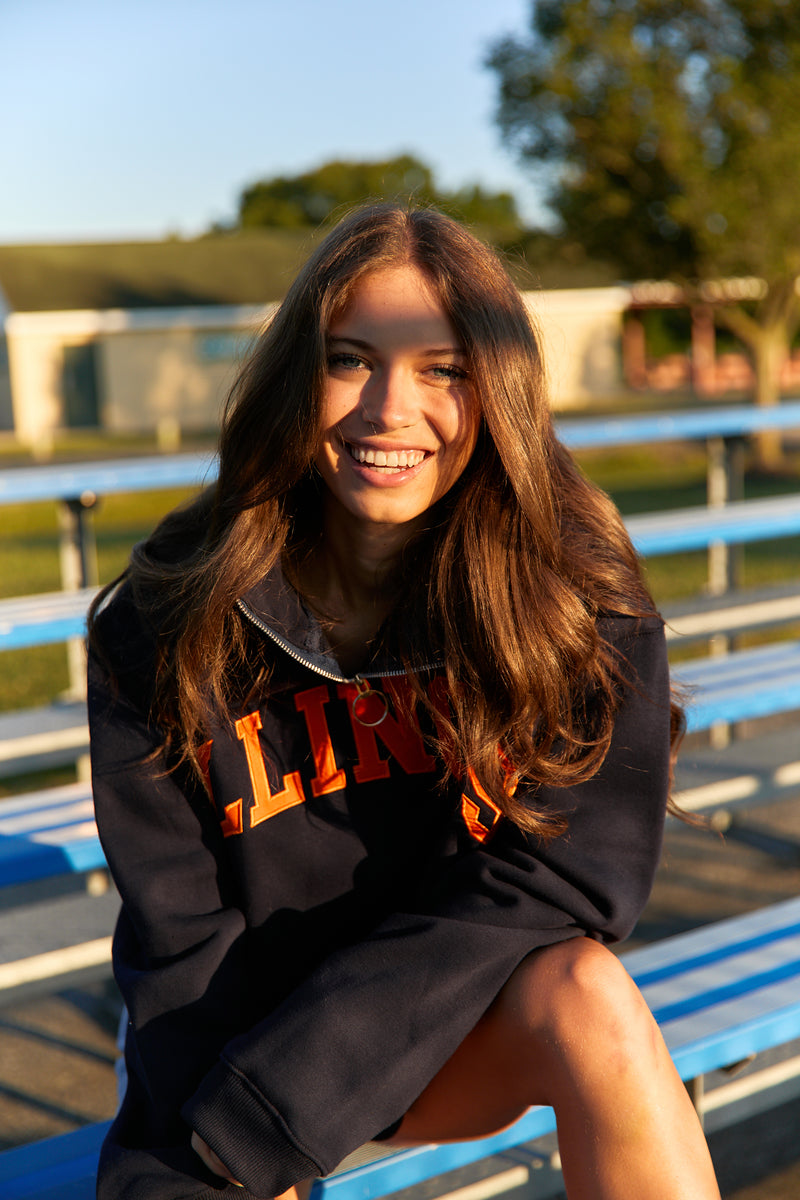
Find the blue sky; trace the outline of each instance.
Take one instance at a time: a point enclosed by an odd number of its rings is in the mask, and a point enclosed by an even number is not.
[[[472,182],[513,191],[529,221],[542,216],[535,182],[502,146],[493,120],[496,80],[481,64],[493,39],[525,30],[530,0],[88,0],[0,0],[0,110],[3,126],[0,157],[0,243],[191,235],[232,217],[240,190],[251,181],[280,173],[298,173],[333,157],[380,158],[409,150],[428,162],[446,188]]]

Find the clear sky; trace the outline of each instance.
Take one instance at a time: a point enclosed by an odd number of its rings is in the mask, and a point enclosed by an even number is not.
[[[430,164],[440,185],[450,188],[473,182],[514,192],[528,221],[542,218],[534,181],[502,146],[492,118],[497,96],[495,77],[482,64],[494,39],[525,30],[530,0],[0,0],[0,242],[157,238],[169,233],[192,235],[234,216],[238,194],[247,183],[281,173],[299,173],[334,157],[376,159],[410,151]]]

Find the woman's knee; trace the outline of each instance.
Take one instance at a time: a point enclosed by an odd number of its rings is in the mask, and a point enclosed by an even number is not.
[[[553,1062],[566,1063],[591,1057],[624,1065],[625,1058],[648,1056],[654,1052],[657,1028],[637,987],[617,958],[605,947],[592,939],[580,937],[534,952],[523,961],[511,977],[498,998],[498,1010],[506,1021],[512,1021],[519,1044],[552,1066]]]

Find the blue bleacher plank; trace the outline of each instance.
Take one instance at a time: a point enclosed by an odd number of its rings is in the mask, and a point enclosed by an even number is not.
[[[212,482],[216,475],[216,461],[211,455],[183,454],[124,459],[102,462],[59,465],[48,465],[0,470],[0,505],[54,499],[76,499],[88,494],[95,496],[137,491],[199,486]]]
[[[675,440],[698,439],[719,436],[744,436],[765,429],[787,429],[800,428],[800,401],[793,400],[771,408],[763,408],[752,405],[717,408],[712,407],[669,412],[659,412],[578,420],[566,419],[557,422],[559,435],[568,447],[574,450]]]
[[[28,597],[11,597],[0,600],[0,649],[8,650],[63,641],[73,637],[82,637],[85,633],[87,609],[96,592],[92,587],[73,591],[64,591],[45,593]]]
[[[8,838],[0,836],[0,885],[9,887],[64,875],[84,873],[105,867],[105,859],[98,837],[89,837],[63,844],[44,844],[21,838]]]
[[[652,1007],[653,1014],[661,1025],[741,997],[752,992],[758,991],[800,976],[800,953],[794,960],[780,963],[766,970],[758,971],[710,988],[704,991],[696,991],[673,1002]]]
[[[474,1141],[422,1146],[399,1151],[375,1163],[350,1169],[324,1179],[324,1195],[340,1200],[373,1200],[425,1181],[434,1176],[465,1166],[555,1131],[555,1114],[550,1107],[537,1107],[528,1111],[518,1122],[496,1135]]]
[[[67,874],[83,873],[105,868],[105,860],[95,825],[90,783],[75,783],[31,793],[0,802],[0,886],[12,886]]]
[[[720,950],[725,957],[748,951],[754,944],[764,945],[787,936],[794,936],[800,923],[800,895],[706,924],[686,932],[627,951],[623,956],[627,969],[644,984],[659,981],[659,976],[664,969],[672,973],[683,973],[703,964],[710,952]]]
[[[758,500],[732,502],[722,507],[700,507],[630,516],[625,523],[637,551],[644,556],[662,555],[707,548],[711,543],[738,544],[800,534],[800,495],[794,494]]]
[[[95,1180],[99,1150],[111,1122],[102,1122],[85,1126],[68,1134],[53,1137],[0,1153],[0,1193],[4,1200],[49,1200],[50,1196],[71,1200],[93,1199],[95,1192]]]
[[[733,722],[764,717],[800,708],[800,641],[788,641],[752,650],[740,651],[734,654],[691,661],[677,665],[672,672],[679,682],[688,686],[692,693],[687,709],[687,726],[690,731],[706,729],[716,722]]]
[[[800,1037],[800,1000],[796,983],[787,986],[784,1004],[749,1012],[737,1023],[724,1023],[725,1012],[716,1012],[717,1027],[693,1039],[682,1040],[678,1030],[665,1026],[662,1031],[676,1067],[682,1079],[689,1080],[739,1062],[771,1048],[786,1044]],[[766,1005],[766,997],[758,997],[758,1002]]]
[[[635,970],[635,977],[640,988],[651,986],[677,976],[685,976],[688,972],[712,965],[730,957],[733,953],[743,954],[753,950],[760,950],[786,938],[793,938],[800,934],[800,920],[784,927],[769,930],[751,937],[742,939],[733,944],[718,943],[704,952],[662,964],[648,970]]]

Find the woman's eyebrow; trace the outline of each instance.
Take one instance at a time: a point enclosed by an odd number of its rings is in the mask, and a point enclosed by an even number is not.
[[[375,352],[375,347],[367,341],[353,336],[345,335],[328,336],[327,341],[329,345],[345,343],[367,351]],[[455,345],[443,346],[445,347],[426,348],[421,352],[424,357],[435,357],[450,354],[464,356],[466,352],[461,346]]]
[[[373,350],[374,348],[369,342],[355,337],[347,336],[335,336],[327,335],[327,341],[329,344],[340,343],[346,343],[365,350]]]

